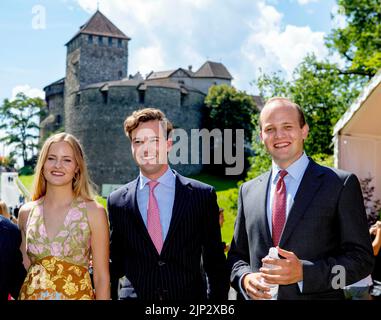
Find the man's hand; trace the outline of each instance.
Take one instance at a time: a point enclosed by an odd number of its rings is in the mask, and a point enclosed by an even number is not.
[[[252,299],[256,300],[271,299],[271,295],[268,293],[270,289],[267,286],[260,282],[261,278],[261,273],[256,272],[258,273],[250,273],[245,275],[242,280],[242,287],[248,296]]]
[[[303,280],[303,267],[301,262],[298,258],[293,252],[287,251],[277,247],[279,255],[286,259],[279,259],[263,258],[262,261],[263,263],[272,264],[279,267],[275,269],[263,268],[265,267],[260,268],[260,274],[268,284],[275,284],[286,285],[296,283]]]

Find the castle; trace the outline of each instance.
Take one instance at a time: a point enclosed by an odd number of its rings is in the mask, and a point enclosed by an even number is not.
[[[41,132],[42,136],[61,128],[77,137],[83,145],[91,177],[98,187],[109,184],[123,184],[137,176],[138,170],[133,160],[128,139],[124,134],[123,125],[125,118],[135,110],[150,106],[160,108],[174,125],[189,131],[194,128],[202,128],[204,100],[209,88],[213,85],[220,84],[231,85],[232,76],[223,64],[209,61],[205,62],[195,73],[190,65],[187,69],[180,68],[168,71],[152,72],[144,78],[138,73],[134,76],[128,76],[128,44],[131,39],[127,36],[98,10],[80,29],[67,44],[66,76],[44,88],[49,116],[41,122]],[[202,164],[181,164],[171,166],[181,173],[186,175],[199,173],[202,168]]]

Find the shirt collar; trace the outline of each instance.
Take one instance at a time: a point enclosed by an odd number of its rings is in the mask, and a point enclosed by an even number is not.
[[[302,155],[302,156],[288,167],[286,169],[288,173],[289,174],[285,177],[290,176],[297,181],[301,180],[302,177],[309,163],[309,160],[304,151]],[[273,160],[272,165],[272,173],[273,171],[272,182],[274,183],[279,173],[282,170]]]
[[[157,180],[159,183],[171,188],[174,188],[175,186],[176,177],[175,175],[169,166],[166,172],[160,177]],[[148,182],[152,180],[148,178],[143,175],[141,171],[140,170],[139,177],[139,188],[140,190],[143,189]]]

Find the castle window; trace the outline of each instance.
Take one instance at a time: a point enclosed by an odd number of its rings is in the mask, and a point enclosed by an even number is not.
[[[98,39],[98,43],[101,47],[103,44],[103,36],[99,36]]]
[[[113,40],[110,36],[108,39],[108,43],[109,47],[112,47],[113,41]]]
[[[145,90],[138,90],[139,96],[139,104],[144,104],[145,102]]]
[[[122,48],[122,39],[118,39],[118,48]]]
[[[185,94],[183,93],[181,93],[180,100],[180,105],[183,106],[185,98]]]
[[[108,104],[108,92],[106,89],[105,91],[101,91],[103,104]]]
[[[79,64],[80,63],[77,62],[73,63],[73,72],[75,76],[78,76],[79,68]]]
[[[89,44],[93,44],[93,35],[89,35],[88,38],[88,42]]]
[[[56,123],[54,123],[58,126],[60,126],[62,123],[62,119],[61,115],[56,115]]]
[[[80,94],[78,93],[77,95],[76,93],[74,105],[77,106],[80,104]]]

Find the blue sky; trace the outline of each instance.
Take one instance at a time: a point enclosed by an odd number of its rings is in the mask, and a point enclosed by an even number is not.
[[[100,0],[99,5],[102,12],[127,35],[133,39],[129,43],[128,74],[135,74],[138,70],[144,76],[152,70],[156,71],[173,69],[190,65],[196,70],[207,60],[222,62],[234,77],[233,84],[239,89],[256,94],[256,89],[249,83],[259,75],[259,69],[269,72],[280,70],[290,77],[293,69],[308,52],[313,52],[320,58],[326,57],[328,53],[324,45],[324,37],[332,28],[331,14],[336,6],[336,1],[331,0],[125,0]],[[64,45],[93,14],[97,6],[97,0],[1,0],[0,5],[0,32],[2,47],[0,51],[0,100],[14,96],[16,92],[22,90],[32,96],[38,95],[43,96],[42,90],[44,86],[63,77],[65,73],[66,48]],[[4,153],[4,148],[0,147],[0,155]]]

